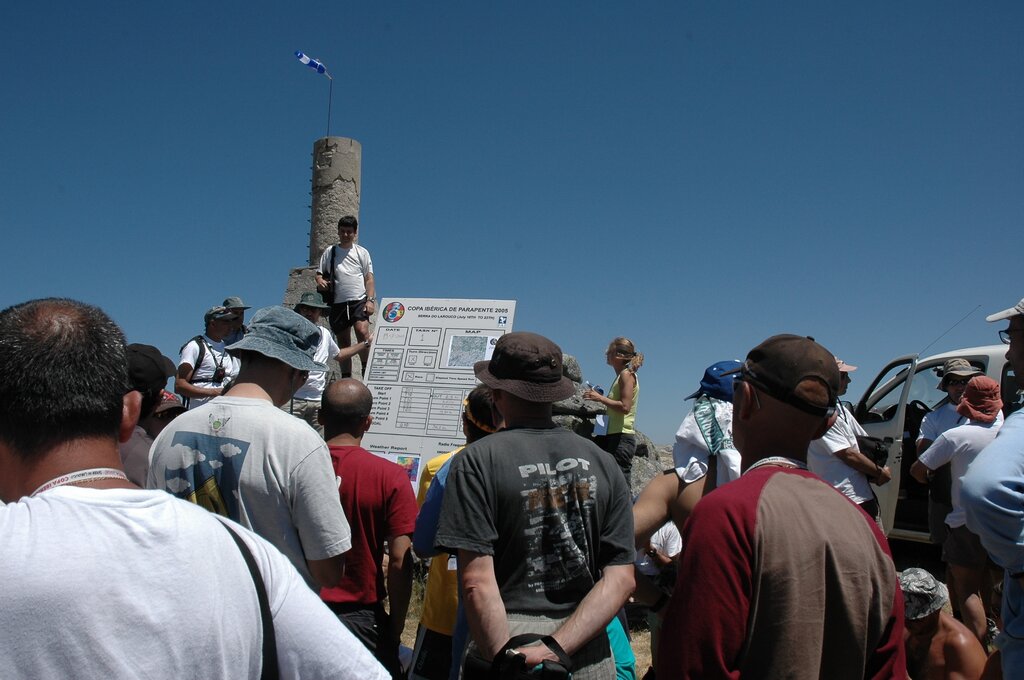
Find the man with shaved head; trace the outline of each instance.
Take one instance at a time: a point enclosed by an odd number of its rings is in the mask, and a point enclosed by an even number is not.
[[[808,445],[833,426],[841,386],[840,371],[831,353],[810,338],[777,334],[754,348],[736,373],[733,398],[733,438],[741,457],[741,476],[699,500],[684,529],[680,577],[665,616],[657,668],[659,676],[678,678],[863,678],[905,680],[903,600],[885,537],[872,519],[827,482],[807,470]]]
[[[338,586],[321,589],[321,597],[342,621],[395,677],[399,677],[398,649],[410,598],[412,581],[411,537],[415,528],[417,507],[410,480],[403,468],[362,448],[361,441],[372,422],[372,394],[360,381],[349,378],[334,382],[324,391],[319,417],[324,429],[339,487],[340,499],[352,530],[352,548],[346,555],[346,572]],[[381,565],[386,544],[389,563],[386,572]],[[386,612],[383,605],[386,598],[391,612]]]

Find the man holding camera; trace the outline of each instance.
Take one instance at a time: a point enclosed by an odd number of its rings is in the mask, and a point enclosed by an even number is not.
[[[372,262],[368,251],[356,243],[358,224],[356,217],[348,215],[339,219],[338,226],[339,243],[328,247],[321,256],[319,270],[315,273],[317,289],[330,304],[329,324],[336,336],[339,347],[344,349],[352,345],[349,327],[355,331],[357,342],[365,344],[359,353],[361,364],[364,371],[369,357],[369,347],[366,343],[369,336],[369,320],[375,312],[375,286]],[[351,377],[351,359],[341,361],[342,378]]]
[[[191,339],[182,347],[175,382],[175,392],[185,399],[187,408],[194,409],[222,393],[225,384],[238,374],[239,362],[226,351],[227,340],[238,314],[222,305],[208,310],[204,316],[205,332]]]
[[[891,480],[891,471],[887,465],[879,465],[862,453],[859,449],[857,437],[867,435],[853,415],[844,405],[840,404],[835,422],[824,436],[811,442],[807,457],[807,463],[810,470],[831,484],[878,521],[879,517],[879,505],[870,484],[883,485]],[[851,381],[849,374],[857,368],[835,357],[840,374],[840,396],[845,394]]]

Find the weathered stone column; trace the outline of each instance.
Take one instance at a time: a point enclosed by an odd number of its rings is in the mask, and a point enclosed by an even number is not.
[[[325,248],[337,242],[337,222],[343,215],[359,216],[361,176],[361,146],[358,141],[343,137],[328,137],[315,140],[312,155],[311,208],[308,266],[291,269],[283,302],[285,306],[291,307],[298,303],[302,293],[316,291],[315,274],[321,255]],[[355,367],[361,370],[358,355],[352,359]],[[337,364],[332,359],[331,364],[332,371],[337,373]],[[323,315],[322,325],[327,326],[327,314]],[[364,231],[360,224],[359,233]]]
[[[308,266],[293,269],[290,274],[284,300],[286,307],[297,303],[302,293],[316,290],[314,274],[321,254],[328,246],[337,242],[337,222],[343,215],[359,215],[361,175],[361,145],[357,140],[341,137],[328,137],[315,140],[312,155],[311,207]]]
[[[361,175],[361,144],[355,140],[341,137],[320,138],[314,143],[313,154],[311,219],[309,265],[316,266],[324,249],[337,242],[337,222],[343,215],[359,216]]]

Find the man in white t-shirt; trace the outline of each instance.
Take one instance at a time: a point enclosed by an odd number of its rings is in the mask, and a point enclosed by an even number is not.
[[[0,529],[0,641],[4,678],[187,678],[201,680],[266,677],[383,680],[389,676],[307,587],[291,564],[265,540],[237,525],[160,491],[144,491],[129,482],[120,467],[117,443],[128,439],[139,414],[142,395],[129,384],[127,354],[122,330],[100,309],[62,298],[25,302],[0,313],[0,401],[0,495]],[[264,588],[269,606],[261,609],[257,586]],[[245,551],[254,559],[254,571],[246,567]]]
[[[350,358],[372,343],[368,337],[363,343],[340,349],[329,330],[319,325],[322,311],[330,307],[323,303],[320,293],[308,292],[302,294],[300,301],[295,307],[295,312],[318,326],[321,337],[314,356],[314,361],[325,364],[331,359],[341,362]],[[309,376],[304,384],[295,393],[290,401],[280,408],[309,423],[323,437],[323,426],[318,419],[322,396],[327,384],[327,371],[310,371]]]
[[[950,464],[952,481],[952,510],[944,520],[949,530],[943,545],[942,559],[949,565],[959,609],[965,623],[983,644],[987,644],[987,603],[991,602],[992,584],[988,574],[988,556],[978,536],[966,528],[966,515],[961,502],[961,481],[968,468],[981,451],[994,440],[1003,422],[1001,415],[1002,402],[999,383],[981,374],[970,379],[957,408],[957,412],[966,418],[967,423],[952,428],[941,434],[910,468],[911,475],[920,482],[925,482],[928,473],[946,464]]]
[[[229,392],[208,402],[203,408],[189,411],[171,422],[153,442],[147,487],[164,490],[239,522],[269,540],[290,559],[312,589],[336,585],[343,577],[344,554],[351,546],[351,532],[338,498],[337,483],[326,444],[308,425],[280,410],[313,370],[326,370],[326,366],[312,359],[321,335],[317,327],[288,308],[277,306],[257,310],[243,339],[230,347],[242,362],[239,374]]]
[[[857,437],[867,434],[846,407],[838,408],[836,422],[822,437],[811,442],[808,450],[807,463],[810,470],[839,490],[878,521],[880,508],[869,483],[880,486],[890,482],[891,472],[888,466],[880,466],[859,451]],[[840,371],[841,383],[840,396],[847,392],[851,379],[849,374],[858,368],[835,358]]]
[[[949,399],[940,406],[924,416],[916,443],[916,452],[918,457],[944,432],[959,425],[966,423],[966,419],[956,411],[970,377],[983,373],[962,357],[946,360],[941,370],[941,380],[937,388],[947,393]],[[948,465],[944,465],[933,471],[928,477],[928,517],[929,531],[931,542],[940,546],[944,543],[948,530],[945,523],[945,517],[952,511],[951,490],[951,473]]]
[[[349,215],[341,217],[338,224],[339,243],[328,247],[321,256],[319,268],[315,275],[318,290],[331,305],[329,323],[340,347],[345,348],[352,344],[349,328],[354,329],[357,343],[365,343],[369,336],[369,320],[375,312],[375,285],[372,262],[368,250],[355,243],[359,223],[354,216]],[[364,373],[369,357],[369,346],[364,346],[358,351]],[[351,377],[351,361],[347,359],[341,363],[342,377]]]
[[[222,306],[217,306],[208,310],[204,316],[205,331],[203,335],[195,336],[182,347],[175,382],[175,392],[185,399],[187,408],[194,409],[222,393],[225,386],[238,374],[239,362],[226,351],[226,338],[231,332],[233,324],[238,317],[236,313]]]

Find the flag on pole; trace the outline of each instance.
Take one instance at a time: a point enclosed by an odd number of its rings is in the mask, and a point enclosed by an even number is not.
[[[326,75],[330,79],[334,80],[329,73],[328,73],[324,64],[318,60],[312,58],[300,51],[296,51],[294,54],[299,61],[316,71],[317,73]]]

